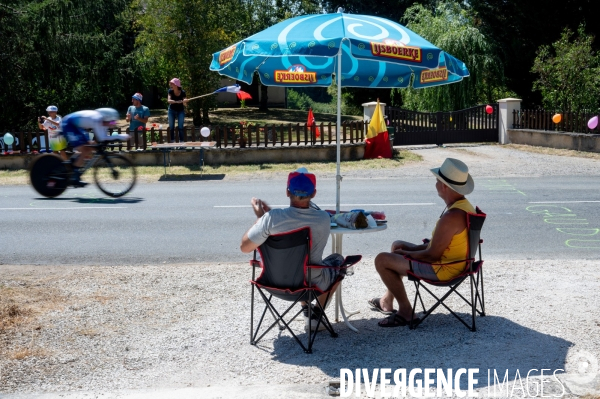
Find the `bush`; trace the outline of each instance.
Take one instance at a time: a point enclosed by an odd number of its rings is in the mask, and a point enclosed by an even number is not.
[[[314,101],[306,93],[300,93],[292,89],[287,89],[287,100],[289,109],[307,110],[311,107],[315,113],[337,114],[337,101],[335,97],[328,103]],[[342,109],[342,114],[347,115],[362,115],[362,110],[355,106],[348,104],[343,95],[341,107]]]

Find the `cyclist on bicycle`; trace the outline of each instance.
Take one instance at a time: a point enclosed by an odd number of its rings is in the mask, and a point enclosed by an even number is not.
[[[71,184],[77,187],[83,187],[88,184],[80,180],[82,172],[82,167],[85,160],[90,158],[93,152],[93,148],[86,145],[95,143],[90,140],[86,129],[92,129],[96,141],[101,142],[110,139],[114,139],[122,141],[126,141],[130,138],[128,134],[120,134],[116,136],[109,136],[107,132],[108,126],[115,125],[119,117],[118,112],[111,108],[100,108],[95,110],[84,110],[72,113],[63,118],[60,129],[70,145],[75,149],[76,153],[71,157],[70,161],[73,171],[73,175]]]

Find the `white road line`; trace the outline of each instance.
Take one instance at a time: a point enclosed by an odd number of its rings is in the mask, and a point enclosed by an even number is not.
[[[581,201],[551,201],[531,202],[528,203],[532,204],[554,204],[573,203],[600,203],[600,201],[590,200],[585,200]]]
[[[370,206],[422,206],[437,205],[434,203],[397,203],[387,204],[381,203],[379,204],[342,204],[339,206],[348,207],[352,207],[363,206],[361,207]],[[214,208],[244,208],[251,207],[251,205],[230,205],[226,206],[214,206]],[[323,208],[324,207],[332,207],[337,206],[334,204],[319,204],[319,207]],[[289,204],[284,205],[270,205],[273,207],[281,208],[289,206]]]
[[[127,207],[112,206],[110,207],[71,207],[65,208],[67,207],[57,208],[51,208],[47,207],[43,208],[34,207],[22,208],[0,208],[0,210],[70,210],[91,209],[126,209]]]

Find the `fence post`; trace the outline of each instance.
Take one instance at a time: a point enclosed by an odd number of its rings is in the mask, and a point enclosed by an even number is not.
[[[514,111],[520,111],[521,107],[521,99],[511,98],[507,98],[498,100],[499,108],[498,138],[499,144],[508,144],[510,141],[508,134],[508,130],[514,128],[513,124],[511,123],[510,118]]]

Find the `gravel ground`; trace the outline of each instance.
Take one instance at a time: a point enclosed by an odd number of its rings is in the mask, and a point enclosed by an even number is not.
[[[444,311],[437,311],[415,332],[406,328],[382,329],[375,324],[383,316],[369,310],[367,299],[382,293],[383,287],[372,265],[375,254],[365,254],[354,276],[344,282],[345,308],[361,310],[352,319],[360,334],[353,333],[342,323],[334,325],[339,335],[336,340],[323,333],[318,336],[311,356],[304,354],[288,333],[271,332],[256,347],[249,344],[249,268],[247,264],[185,264],[105,267],[55,266],[0,266],[0,294],[19,298],[26,317],[20,326],[0,329],[0,397],[13,399],[28,397],[44,398],[231,397],[273,398],[286,397],[325,397],[325,387],[330,380],[339,378],[341,368],[392,368],[480,368],[478,388],[485,397],[487,370],[503,375],[507,369],[512,379],[518,369],[524,380],[529,369],[568,369],[563,379],[567,398],[591,392],[600,395],[600,374],[584,384],[574,378],[584,372],[576,354],[592,357],[589,367],[597,369],[597,360],[600,356],[600,312],[597,299],[600,286],[600,260],[572,261],[500,259],[486,259],[485,268],[487,317],[478,319],[478,333],[471,333]],[[448,155],[466,161],[475,177],[558,175],[600,175],[600,160],[541,155],[493,145],[460,147],[415,149],[425,160],[391,171],[356,172],[354,177],[407,176],[430,176],[429,167],[439,166]],[[548,389],[557,395],[561,393],[559,384],[553,382]],[[291,324],[304,337],[302,321]],[[462,312],[469,310],[455,301],[451,301]],[[565,268],[569,273],[555,273]]]

